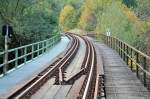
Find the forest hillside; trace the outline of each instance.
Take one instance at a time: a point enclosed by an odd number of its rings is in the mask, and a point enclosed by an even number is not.
[[[58,33],[67,31],[71,30],[75,28],[86,31],[91,32],[95,32],[98,38],[103,32],[104,34],[109,30],[112,36],[115,36],[130,44],[134,46],[138,49],[149,55],[150,55],[150,26],[150,0],[0,0],[0,28],[5,24],[9,23],[14,29],[14,35],[11,41],[10,48],[12,48],[20,46],[45,39],[55,35]],[[0,51],[4,51],[4,37],[0,34]]]

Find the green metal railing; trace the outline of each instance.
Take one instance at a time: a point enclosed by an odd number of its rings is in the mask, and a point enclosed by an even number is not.
[[[9,71],[19,67],[23,64],[24,64],[30,61],[31,60],[32,60],[45,52],[51,47],[56,44],[56,43],[60,41],[60,34],[56,34],[58,35],[52,37],[52,38],[38,42],[27,45],[12,49],[8,50],[8,57],[9,57],[7,62],[4,61],[5,52],[0,52],[0,60],[1,58],[0,65],[0,75],[3,75],[9,72]],[[4,68],[6,68],[7,71],[4,70]],[[6,67],[4,66],[8,66]]]
[[[141,81],[144,85],[146,87],[150,90],[150,56],[149,56],[145,54],[128,44],[115,37],[107,36],[102,34],[101,36],[103,40],[107,45],[115,50],[117,51],[115,52],[118,52],[121,57],[127,64],[133,72],[135,72],[137,76]]]

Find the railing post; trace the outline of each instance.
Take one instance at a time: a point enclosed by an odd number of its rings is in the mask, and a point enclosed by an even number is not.
[[[31,56],[32,58],[31,59],[35,58],[34,57],[34,45],[32,43],[32,50],[31,54],[32,52]]]
[[[127,45],[127,53],[126,60],[127,58],[126,62],[128,66],[130,64],[128,63],[129,61],[129,56],[128,58],[129,52],[129,47]]]
[[[116,38],[114,38],[114,48],[117,52],[116,42]]]
[[[25,55],[24,59],[24,63],[26,63],[27,59],[27,55],[26,57],[27,51],[27,47],[25,47],[24,50],[24,55]]]
[[[131,47],[131,70],[133,70],[133,60],[132,62],[133,56],[133,51]]]
[[[112,49],[114,49],[114,40],[112,36]]]
[[[37,48],[37,56],[39,56],[39,43],[38,41]]]
[[[6,75],[8,67],[8,24],[7,27],[5,38],[5,43],[4,41],[5,45],[4,48],[5,46],[4,59],[4,63],[5,63],[3,67],[3,74]]]
[[[114,44],[113,39],[113,37],[111,37],[111,45],[112,49],[114,49],[113,44]]]
[[[122,49],[123,51],[122,45],[122,41],[121,43],[121,59],[122,57],[123,52]]]
[[[46,41],[44,41],[44,52],[46,52],[47,46]]]
[[[43,54],[45,49],[44,40],[42,43],[42,49],[43,47],[42,54]]]
[[[107,36],[107,40],[108,44],[107,44],[109,47],[109,36]]]
[[[110,46],[112,49],[112,37],[110,37]]]
[[[112,36],[112,47],[114,50],[114,38]]]
[[[114,48],[117,52],[116,45],[116,39],[114,37]]]
[[[120,54],[120,40],[119,42],[119,56]]]
[[[138,78],[139,76],[139,68],[137,64],[136,66],[136,74]],[[139,55],[140,54],[136,53],[136,62],[138,65],[139,61]]]
[[[50,40],[46,40],[46,52],[48,49],[48,41]]]
[[[119,47],[118,39],[116,39],[116,48],[118,53],[119,51],[118,45]]]
[[[109,35],[109,47],[111,47],[111,37]]]
[[[110,36],[108,36],[109,38],[109,47],[111,47]]]
[[[44,40],[43,45],[43,54],[46,50],[46,42]]]
[[[105,44],[105,40],[103,36],[104,35],[100,35],[98,36],[97,34],[97,38],[99,38],[103,41],[104,41]]]
[[[15,59],[15,67],[16,69],[18,65],[18,61],[17,57],[18,59],[18,50],[19,49],[15,50],[15,58],[16,60],[17,59],[16,61]]]
[[[107,39],[105,35],[102,35],[103,40],[104,38],[104,43],[107,44]]]
[[[106,36],[106,41],[107,43],[106,44],[108,45],[108,36]]]
[[[143,78],[144,86],[146,86],[147,85],[146,80],[146,74],[143,70],[143,75],[144,73]],[[143,67],[145,71],[146,69],[146,65],[147,65],[146,61],[146,57],[144,57],[144,62]]]
[[[104,35],[105,44],[107,44],[107,37]]]
[[[47,39],[45,42],[45,53],[47,50]]]
[[[124,46],[123,50],[124,48],[123,53],[124,53],[123,56],[123,60],[126,61],[125,58],[126,49],[126,45],[124,43],[123,46],[124,44],[123,48]]]
[[[6,75],[8,67],[8,51],[5,51],[5,52],[4,56],[5,54],[4,58],[5,56],[4,61],[5,65],[3,67],[3,74]]]

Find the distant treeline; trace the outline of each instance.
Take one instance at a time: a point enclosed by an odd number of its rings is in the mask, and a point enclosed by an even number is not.
[[[105,33],[109,30],[113,36],[119,37],[121,39],[150,55],[150,50],[149,52],[150,44],[150,32],[149,34],[150,28],[150,4],[149,0],[0,0],[0,26],[4,25],[4,24],[8,23],[13,26],[15,32],[15,36],[12,41],[10,48],[14,47],[19,46],[33,42],[47,38],[53,35],[58,31],[67,31],[72,29],[77,28],[87,31],[93,31],[97,33],[98,36],[101,33]],[[4,39],[0,34],[0,49],[3,50]]]
[[[150,55],[150,31],[150,4],[149,0],[84,0],[84,1],[79,9],[70,4],[65,6],[64,7],[61,11],[59,19],[60,24],[61,28],[65,31],[69,30],[73,28],[77,28],[88,31],[92,31],[96,32],[99,37],[100,32],[101,33],[105,33],[109,30],[111,33],[111,35],[115,36],[130,44],[134,46],[145,53]]]

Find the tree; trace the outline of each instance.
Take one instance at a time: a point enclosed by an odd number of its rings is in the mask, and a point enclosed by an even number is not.
[[[73,6],[69,5],[67,5],[61,10],[59,20],[59,24],[62,30],[67,31],[74,28],[76,24],[76,12]]]
[[[97,22],[96,18],[96,14],[94,12],[96,8],[95,7],[95,0],[86,0],[83,6],[82,7],[81,13],[82,11],[78,25],[79,28],[89,31],[91,31],[95,29]]]
[[[148,0],[137,0],[137,8],[135,10],[136,14],[137,12],[138,17],[139,17],[143,20],[145,20],[149,18],[150,16],[150,1]]]
[[[13,38],[13,44],[11,44],[10,48],[11,48],[34,42],[48,38],[55,34],[52,32],[55,31],[58,27],[58,18],[61,7],[57,1],[61,2],[59,1],[61,0],[0,0],[0,26],[1,26],[8,23],[13,26],[15,33],[15,38]],[[0,35],[0,40],[2,43],[2,39],[3,39]]]
[[[129,8],[133,8],[137,6],[137,1],[135,0],[123,0],[123,3]]]
[[[35,0],[0,0],[0,17],[3,21],[5,23],[13,23],[13,19],[14,20],[21,17],[21,16],[26,8],[35,3]]]

